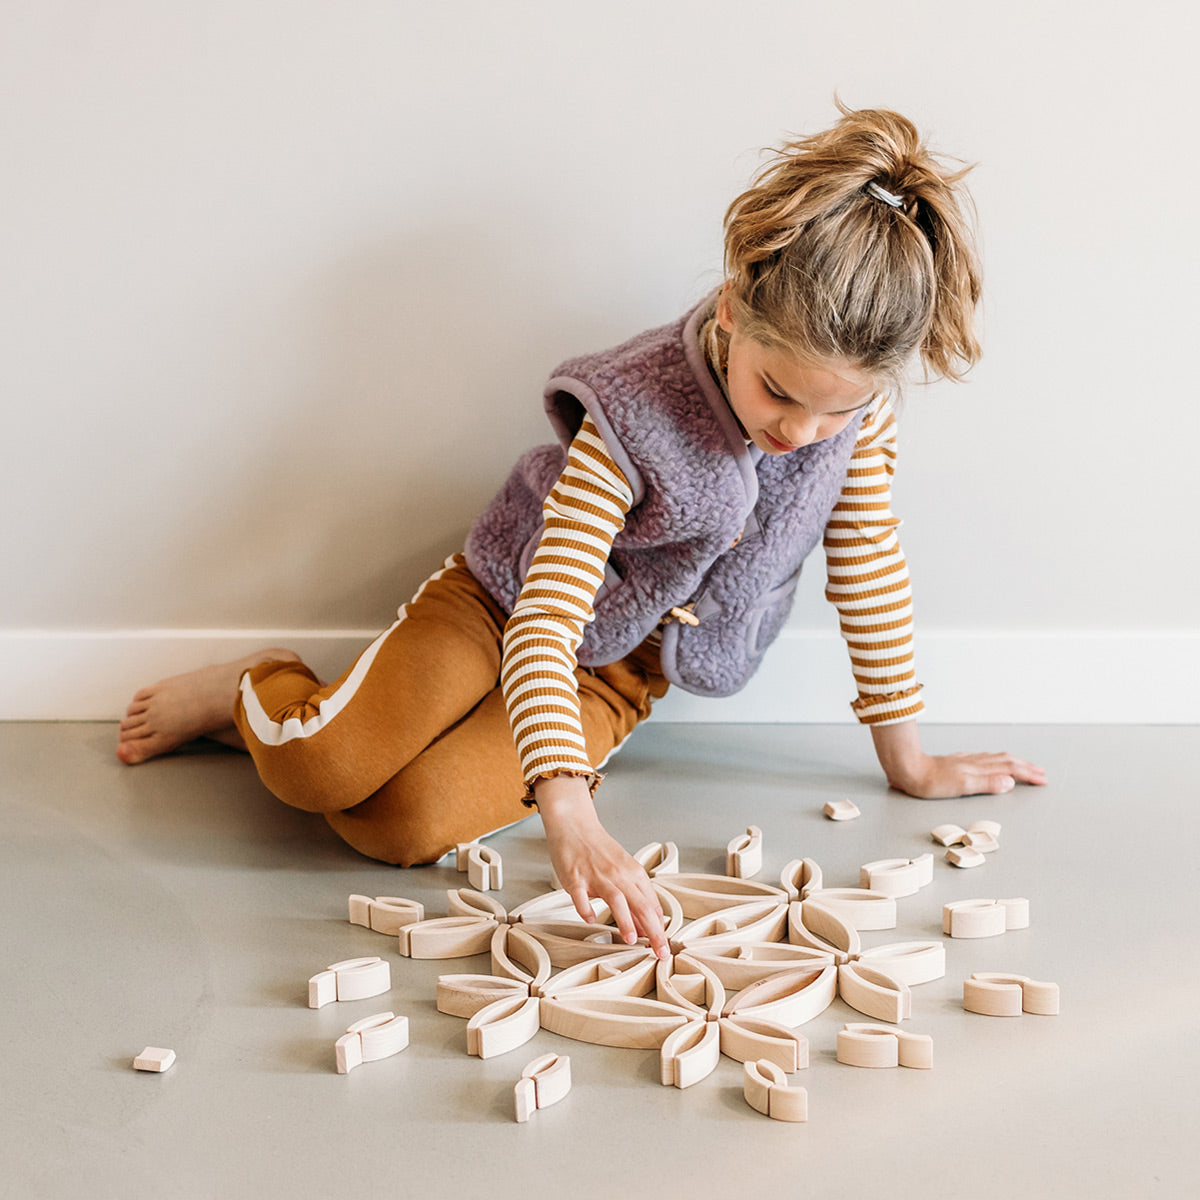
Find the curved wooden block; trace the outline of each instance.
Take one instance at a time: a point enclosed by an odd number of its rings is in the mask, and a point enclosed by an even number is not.
[[[664,916],[664,932],[668,941],[675,936],[685,923],[681,904],[678,899],[655,879],[652,884]]]
[[[650,843],[636,851],[633,856],[652,878],[664,874],[676,874],[679,870],[679,853],[677,844],[671,841],[664,843]]]
[[[970,899],[951,902],[943,905],[943,933],[953,938],[976,938],[996,936],[1005,932],[1007,928],[1007,910],[992,899]]]
[[[327,970],[334,973],[336,980],[336,997],[338,1001],[348,1001],[371,997],[388,990],[391,985],[389,964],[378,957],[363,957],[332,964]]]
[[[467,1053],[485,1059],[510,1051],[528,1042],[540,1029],[540,1000],[529,996],[522,998],[518,996],[499,1000],[475,1013],[469,1020],[467,1026]]]
[[[536,1086],[532,1078],[523,1077],[516,1082],[514,1089],[514,1096],[515,1118],[517,1122],[527,1122],[536,1110]]]
[[[689,1087],[705,1078],[716,1068],[720,1055],[720,1033],[718,1023],[705,1020],[694,1020],[673,1031],[664,1041],[661,1048],[661,1081],[666,1086],[674,1086],[681,1089]]]
[[[703,941],[710,946],[721,942],[741,942],[746,941],[767,942],[776,941],[785,934],[788,926],[788,908],[786,903],[767,900],[736,905],[695,918],[680,927],[670,938],[672,950],[677,953],[695,943]]]
[[[931,839],[943,846],[951,846],[961,843],[967,832],[959,826],[951,823],[936,826],[931,832]]]
[[[510,919],[504,906],[495,898],[470,888],[447,889],[448,916],[484,917],[504,923]]]
[[[944,944],[930,941],[912,941],[901,943],[886,944],[862,951],[858,956],[858,961],[881,971],[890,978],[911,987],[932,981],[945,976],[946,960]]]
[[[547,1054],[530,1062],[522,1071],[522,1078],[532,1080],[535,1086],[535,1104],[537,1109],[543,1109],[562,1100],[569,1093],[572,1083],[569,1057],[555,1054]]]
[[[536,994],[536,990],[550,978],[552,967],[549,955],[541,943],[520,927],[506,924],[497,927],[491,935],[490,948],[493,974],[528,985],[530,991]]]
[[[373,931],[389,935],[398,935],[400,927],[424,920],[424,906],[419,902],[400,897],[386,897],[377,897],[369,903],[368,924]]]
[[[311,977],[308,982],[308,1007],[317,1009],[337,1000],[337,990],[336,973],[331,970],[325,970]]]
[[[656,971],[656,998],[665,1003],[674,1004],[686,1010],[691,1009],[702,1019],[711,1021],[719,1017],[726,1002],[725,988],[717,976],[701,963],[680,956],[672,960],[658,960]]]
[[[619,932],[612,927],[591,925],[578,921],[567,922],[523,921],[519,928],[544,946],[554,968],[569,967],[593,958],[624,952],[637,947],[648,948],[648,941],[643,938],[630,945],[619,941]]]
[[[857,961],[839,966],[837,982],[839,994],[849,1006],[878,1020],[897,1023],[911,1016],[911,992],[908,986],[881,971]]]
[[[788,1122],[805,1122],[807,1118],[807,1089],[787,1085],[785,1074],[778,1066],[769,1060],[745,1062],[743,1077],[743,1093],[748,1104],[757,1111],[776,1120]]]
[[[746,879],[741,880],[719,875],[695,874],[677,874],[657,876],[655,883],[670,892],[679,902],[685,919],[691,920],[731,906],[755,901],[772,900],[776,903],[783,903],[788,898],[783,890],[764,883]]]
[[[838,992],[838,969],[831,964],[823,967],[784,972],[769,976],[742,990],[725,1005],[722,1016],[749,1016],[772,1021],[790,1027],[795,1027],[810,1021],[830,1006]]]
[[[921,887],[925,869],[918,860],[898,859],[876,860],[860,867],[860,886],[896,898],[915,894]]]
[[[471,850],[481,844],[477,841],[463,842],[456,845],[455,854],[456,870],[461,873],[466,873],[468,869]]]
[[[409,1042],[408,1018],[387,1012],[365,1018],[351,1025],[335,1043],[335,1065],[338,1073],[346,1074],[365,1062],[380,1060],[398,1053],[405,1049]]]
[[[837,1061],[852,1066],[871,1068],[902,1067],[914,1069],[932,1069],[932,1038],[927,1035],[914,1034],[897,1029],[863,1023],[851,1023],[845,1025],[837,1038]]]
[[[1025,976],[999,973],[974,973],[969,980],[964,981],[963,1006],[966,1010],[989,1016],[1019,1016],[1023,1012],[1039,1015],[1059,1015],[1059,988],[1057,984],[1032,980]]]
[[[571,997],[622,996],[644,997],[655,990],[658,960],[649,948],[636,948],[625,952],[590,959],[566,968],[531,991],[541,997],[560,996],[570,993]]]
[[[481,917],[445,917],[405,926],[400,929],[398,935],[399,954],[416,959],[440,959],[470,956],[488,951],[494,931],[498,928],[498,921]]]
[[[855,819],[861,816],[861,810],[849,799],[826,802],[821,810],[828,819],[835,821],[843,821]]]
[[[502,885],[502,859],[500,854],[489,846],[475,845],[468,851],[467,866],[468,877],[472,888],[481,892],[500,889]]]
[[[751,878],[761,872],[763,847],[761,828],[752,825],[747,827],[745,834],[737,836],[729,842],[726,849],[726,875],[734,878],[745,879]]]
[[[826,952],[787,943],[730,943],[719,940],[711,944],[706,941],[698,941],[691,944],[677,956],[677,964],[694,962],[709,969],[729,992],[739,991],[762,979],[784,971],[808,969],[829,965],[835,960]]]
[[[983,854],[978,850],[966,845],[948,848],[945,855],[946,861],[959,868],[966,869],[982,866],[986,860]]]
[[[997,851],[999,847],[999,841],[990,834],[982,832],[968,832],[964,834],[962,841],[964,846],[975,850],[985,855]]]
[[[834,914],[846,927],[858,931],[875,931],[895,928],[898,918],[896,901],[893,897],[861,888],[839,888],[810,891],[805,900],[806,904],[819,906]]]
[[[358,894],[351,894],[348,899],[348,917],[349,923],[370,928],[369,912],[372,901],[370,897]]]
[[[686,1013],[672,1005],[663,1004],[655,1000],[629,997],[604,997],[575,1001],[567,995],[540,999],[542,1027],[561,1036],[590,1043],[625,1048],[660,1048],[668,1035],[691,1019]]]
[[[813,892],[821,890],[823,884],[822,869],[812,858],[792,859],[781,871],[781,884],[790,901],[807,898]]]
[[[983,833],[988,835],[998,841],[1001,833],[1001,827],[1000,823],[990,820],[980,820],[971,823],[967,828],[967,832],[972,833]]]
[[[999,899],[995,902],[1005,910],[1005,923],[1006,931],[1028,928],[1030,923],[1030,908],[1028,899],[1024,898]]]
[[[808,1067],[808,1041],[804,1036],[774,1021],[745,1014],[736,1014],[717,1021],[720,1032],[720,1052],[738,1062],[767,1059],[788,1073]]]
[[[852,929],[827,909],[823,909],[815,899],[792,902],[789,907],[788,940],[790,944],[803,946],[830,954],[839,965],[861,951],[861,940],[856,930]]]
[[[581,921],[570,894],[561,888],[534,897],[509,910],[508,919],[512,924],[527,921]],[[609,906],[601,899],[593,898],[590,903],[597,923],[606,924],[612,918]]]
[[[478,974],[448,974],[437,977],[436,1010],[447,1015],[468,1018],[497,1000],[506,998],[527,997],[531,994],[529,985],[514,979]]]

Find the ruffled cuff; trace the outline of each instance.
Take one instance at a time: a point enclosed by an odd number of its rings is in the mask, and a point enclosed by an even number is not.
[[[923,686],[919,684],[911,688],[883,695],[862,694],[851,703],[851,707],[860,723],[867,725],[880,725],[893,724],[912,719],[925,708],[920,696]]]
[[[542,779],[565,775],[584,779],[588,785],[590,795],[594,798],[596,791],[605,776],[599,772],[593,771],[588,772],[564,768],[553,770],[540,774],[533,779],[527,781],[526,791],[521,800],[522,805],[531,809],[537,808],[537,804],[533,788],[534,784]]]

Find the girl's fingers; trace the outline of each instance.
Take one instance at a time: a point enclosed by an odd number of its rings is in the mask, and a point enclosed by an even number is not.
[[[629,945],[635,943],[638,936],[628,903],[624,894],[619,891],[615,891],[609,896],[605,897],[624,942]]]

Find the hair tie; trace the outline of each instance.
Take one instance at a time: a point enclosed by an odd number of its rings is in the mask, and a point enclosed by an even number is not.
[[[905,197],[889,192],[875,182],[871,182],[866,185],[866,190],[873,196],[894,208],[902,208],[905,202]]]

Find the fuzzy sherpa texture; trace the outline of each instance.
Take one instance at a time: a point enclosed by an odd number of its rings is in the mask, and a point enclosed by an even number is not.
[[[700,626],[668,625],[663,638],[663,670],[670,682],[701,695],[729,695],[745,685],[787,618],[802,563],[818,542],[839,494],[857,434],[858,418],[835,437],[775,458],[751,452],[699,349],[698,331],[713,302],[711,297],[678,321],[642,334],[611,350],[570,360],[560,366],[546,387],[546,409],[560,442],[524,454],[491,505],[474,524],[465,547],[468,566],[506,611],[512,611],[542,531],[542,504],[565,465],[567,447],[588,412],[634,491],[634,505],[610,555],[607,579],[595,598],[595,619],[586,629],[577,656],[582,665],[601,665],[621,658],[641,643],[672,607],[694,602]]]

